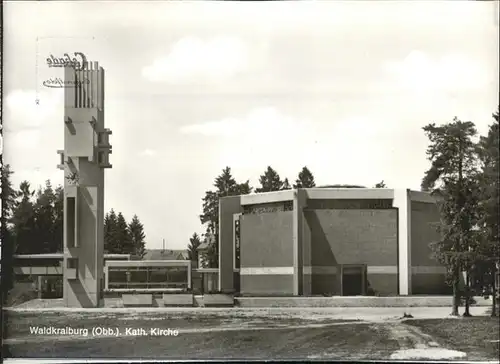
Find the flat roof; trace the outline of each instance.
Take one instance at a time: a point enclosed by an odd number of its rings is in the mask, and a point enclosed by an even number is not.
[[[434,203],[438,200],[438,196],[433,196],[430,192],[418,191],[413,191],[409,189],[372,188],[306,188],[304,189],[293,189],[281,191],[258,193],[253,193],[245,195],[222,197],[222,199],[239,198],[241,206],[248,205],[263,204],[279,202],[291,201],[295,199],[299,190],[304,194],[307,200],[324,199],[394,199],[397,191],[400,193],[406,193],[408,197],[411,201],[417,202]]]
[[[137,260],[123,261],[119,260],[115,261],[111,260],[106,261],[106,266],[111,267],[136,267],[147,266],[149,267],[153,266],[158,267],[158,266],[162,267],[175,266],[191,266],[191,260]]]
[[[14,258],[21,259],[63,259],[64,255],[63,253],[54,253],[50,254],[18,254],[14,255]]]
[[[193,271],[203,273],[217,273],[219,272],[219,268],[195,268],[197,269],[193,269]]]
[[[130,258],[131,256],[131,254],[104,254],[104,258]]]
[[[65,254],[61,253],[49,253],[47,254],[18,254],[14,255],[14,258],[21,259],[63,259]],[[104,258],[129,258],[132,256],[129,254],[104,254]]]

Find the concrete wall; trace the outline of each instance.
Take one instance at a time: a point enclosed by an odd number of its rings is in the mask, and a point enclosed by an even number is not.
[[[301,230],[302,234],[302,262],[303,266],[302,277],[303,282],[302,285],[303,290],[302,293],[305,296],[311,296],[313,293],[313,289],[312,268],[310,268],[312,265],[312,260],[311,249],[312,237],[311,230],[305,216],[308,213],[302,210],[302,216],[301,220],[302,228]],[[319,287],[318,287],[314,289],[314,292],[321,292],[326,291]],[[315,281],[315,285],[322,281],[317,279]]]
[[[245,294],[293,294],[293,265],[294,261],[292,241],[293,229],[293,211],[278,211],[259,214],[243,215],[241,223],[241,257],[240,280],[240,293]]]
[[[222,198],[220,206],[220,272],[221,288],[232,291],[239,276],[242,294],[290,294],[297,295],[340,294],[341,271],[344,265],[357,264],[366,266],[366,282],[372,294],[402,294],[440,293],[440,282],[443,277],[442,268],[430,258],[429,240],[432,236],[433,226],[430,231],[429,222],[436,221],[435,199],[427,193],[406,190],[376,189],[299,189],[286,191]],[[244,212],[242,219],[253,220],[248,226],[250,233],[245,233],[242,220],[242,231],[241,272],[232,271],[233,255],[233,214]],[[271,256],[281,254],[279,249],[275,252],[263,250],[266,245],[269,249],[290,240],[289,251],[277,262],[257,262],[255,256]],[[276,220],[280,213],[291,213],[292,221],[287,225]],[[291,230],[285,238],[278,230],[284,227]],[[266,235],[273,243],[269,245],[267,240],[254,237]],[[245,259],[255,260],[245,264]],[[291,264],[283,263],[291,258]],[[246,238],[246,253],[243,246]],[[428,204],[419,207],[418,203]],[[430,210],[420,211],[423,207]]]
[[[445,283],[445,268],[437,261],[432,256],[432,251],[429,244],[440,239],[440,235],[433,224],[440,221],[439,211],[436,204],[427,202],[411,201],[411,260],[412,274],[411,278],[412,286],[412,294],[446,294],[450,292],[450,288]]]
[[[365,210],[349,209],[347,210],[309,210],[304,213],[311,240],[310,252],[311,258],[311,290],[313,295],[327,293],[340,295],[340,264],[364,264],[368,265],[367,284],[376,292],[383,294],[397,294],[398,289],[397,266],[397,210]]]
[[[98,307],[102,295],[103,273],[103,230],[104,208],[104,168],[109,168],[108,158],[111,148],[108,142],[110,131],[104,128],[104,70],[95,63],[87,65],[87,69],[78,71],[70,68],[65,68],[65,81],[70,82],[81,81],[81,85],[65,89],[65,103],[64,122],[60,122],[64,128],[64,150],[57,152],[62,156],[59,168],[64,170],[64,279],[64,301],[67,307]],[[73,176],[78,177],[73,182],[69,179]],[[69,204],[74,201],[75,205]]]
[[[71,247],[67,242],[67,238],[65,235],[65,255],[64,264],[67,268],[69,259],[77,259],[77,279],[70,279],[66,273],[68,269],[64,269],[64,300],[66,305],[70,307],[97,307],[102,288],[103,270],[103,257],[103,218],[102,214],[103,204],[103,183],[104,177],[102,173],[95,186],[91,186],[92,181],[82,180],[80,186],[65,186],[65,198],[75,193],[77,204],[77,240],[77,246]],[[79,170],[95,167],[86,161],[78,160]],[[68,224],[66,215],[65,223]]]

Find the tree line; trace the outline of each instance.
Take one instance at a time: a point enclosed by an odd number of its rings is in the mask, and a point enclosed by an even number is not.
[[[223,197],[249,194],[253,191],[260,193],[286,190],[300,188],[364,188],[366,186],[346,184],[340,184],[317,186],[313,174],[307,166],[304,166],[297,176],[292,186],[287,178],[282,179],[277,171],[269,165],[259,178],[259,182],[260,186],[254,189],[250,184],[249,180],[239,183],[234,178],[231,173],[231,168],[227,167],[223,169],[221,174],[214,179],[214,190],[206,191],[205,196],[202,200],[202,213],[200,216],[200,222],[206,227],[205,234],[199,235],[195,233],[191,236],[188,248],[188,254],[192,260],[197,260],[198,255],[197,248],[204,242],[208,243],[208,251],[206,255],[206,262],[209,267],[218,267],[218,234],[219,198]],[[374,188],[387,188],[383,180],[374,186]],[[213,237],[212,243],[209,242],[208,237]]]
[[[145,237],[144,228],[137,215],[134,215],[128,224],[120,211],[117,215],[112,208],[105,216],[104,223],[104,250],[105,254],[130,254],[141,259],[145,256]]]
[[[62,186],[53,187],[50,181],[46,181],[44,186],[34,190],[28,181],[21,182],[18,189],[14,188],[11,179],[13,172],[9,164],[2,167],[1,183],[2,187],[2,218],[1,222],[2,236],[2,268],[3,278],[2,287],[8,288],[13,282],[12,261],[14,254],[29,254],[62,253],[63,249],[64,190]],[[145,246],[145,237],[144,228],[138,217],[134,215],[131,221],[127,223],[122,213],[112,210],[105,215],[104,226],[104,249],[106,253],[115,254],[134,254],[141,258],[144,254]]]

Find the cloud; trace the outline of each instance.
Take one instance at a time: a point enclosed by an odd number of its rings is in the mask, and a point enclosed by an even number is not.
[[[385,64],[385,69],[393,78],[399,86],[418,93],[447,92],[453,92],[457,90],[473,90],[480,89],[486,86],[491,80],[483,70],[482,65],[469,57],[459,54],[451,54],[437,59],[433,59],[423,52],[415,50],[410,53],[402,61],[390,61]]]
[[[29,180],[34,187],[42,184],[48,178],[62,181],[61,173],[55,168],[59,157],[55,151],[63,146],[63,90],[42,90],[38,93],[34,90],[24,90],[18,89],[7,93],[5,101],[4,138],[3,153],[5,164],[10,163],[14,171],[13,182],[16,186],[24,179]],[[39,104],[35,103],[38,98]]]
[[[17,166],[29,165],[33,156],[29,154],[34,150],[38,158],[46,157],[47,152],[44,148],[40,149],[41,145],[53,145],[60,142],[63,134],[57,130],[58,126],[62,132],[61,123],[63,119],[63,90],[42,91],[38,93],[34,90],[22,90],[18,89],[8,93],[5,102],[6,107],[4,121],[4,140],[3,151],[7,162]],[[38,98],[39,102],[35,102]]]
[[[253,109],[239,116],[190,125],[181,128],[180,133],[187,135],[199,135],[207,139],[199,143],[210,149],[211,160],[215,168],[222,168],[228,165],[238,169],[239,173],[244,176],[256,176],[269,164],[278,168],[280,173],[287,174],[295,170],[297,161],[293,158],[302,150],[303,145],[313,143],[309,129],[310,123],[306,120],[291,116],[276,108],[270,106]]]
[[[385,178],[390,174],[393,148],[381,148],[381,144],[389,146],[393,143],[396,134],[403,126],[384,119],[366,115],[356,115],[320,124],[307,119],[300,119],[286,114],[274,107],[265,107],[252,110],[242,117],[228,118],[185,126],[180,129],[181,133],[199,135],[214,139],[213,155],[217,155],[217,164],[222,167],[227,165],[237,167],[243,175],[258,176],[268,164],[277,169],[282,177],[295,178],[298,170],[305,165],[310,167],[324,183],[359,183],[371,178],[375,180]]]
[[[180,132],[186,134],[198,134],[206,136],[220,136],[227,137],[244,136],[249,137],[253,135],[263,139],[267,136],[275,136],[279,134],[283,135],[300,134],[299,130],[303,130],[305,126],[305,121],[300,121],[284,114],[272,107],[263,107],[252,110],[245,115],[238,118],[225,118],[220,120],[207,122],[185,126],[180,128]]]
[[[148,81],[159,82],[180,83],[197,81],[201,78],[206,81],[217,81],[231,77],[235,74],[245,70],[248,66],[248,50],[246,45],[239,38],[226,36],[221,36],[206,40],[194,37],[187,37],[183,38],[173,45],[169,54],[165,57],[156,59],[153,63],[142,70],[142,74]]]

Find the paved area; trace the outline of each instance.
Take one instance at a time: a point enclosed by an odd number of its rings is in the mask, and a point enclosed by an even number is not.
[[[424,358],[432,360],[455,359],[465,358],[467,355],[465,352],[443,348],[429,335],[425,334],[419,329],[415,327],[406,325],[399,323],[395,323],[388,326],[390,331],[390,337],[398,342],[400,349],[390,355],[390,359],[403,360]]]

